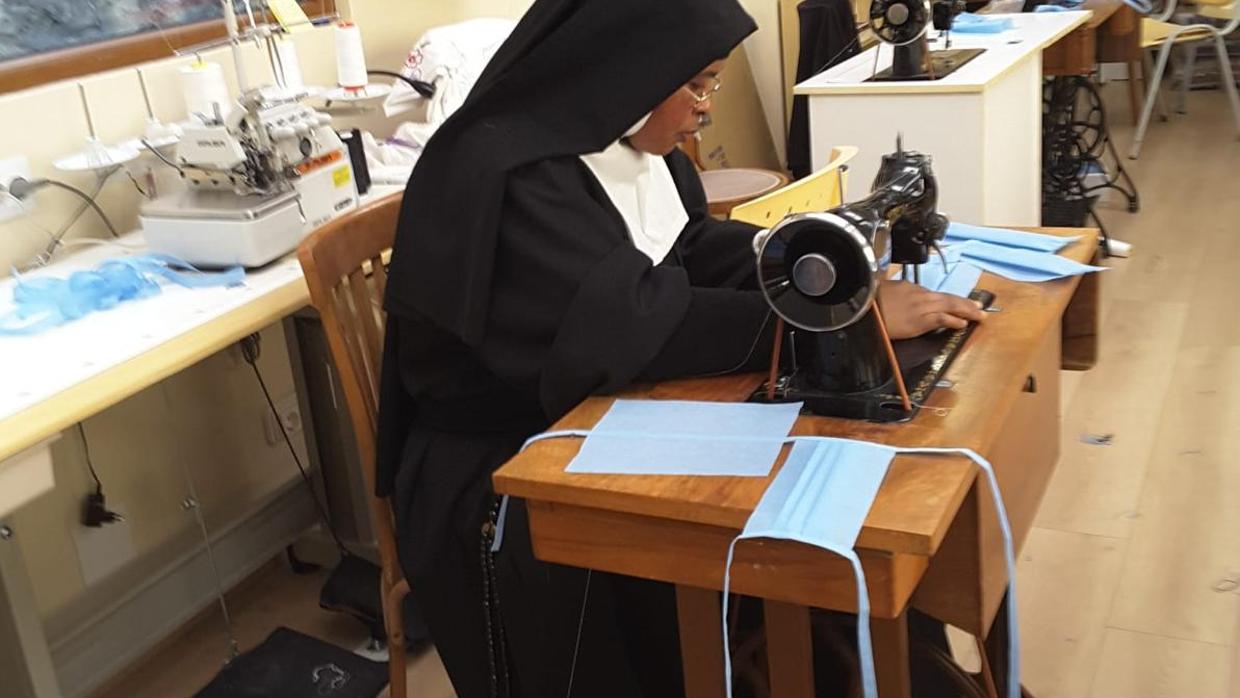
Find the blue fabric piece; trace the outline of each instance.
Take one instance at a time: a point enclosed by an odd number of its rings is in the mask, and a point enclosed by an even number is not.
[[[969,13],[962,13],[953,20],[952,31],[961,33],[992,34],[1003,32],[1014,28],[1014,24],[1011,18],[998,16],[986,16]]]
[[[968,262],[960,261],[953,266],[947,276],[939,285],[937,289],[939,292],[966,298],[976,287],[982,273],[982,269]]]
[[[647,400],[617,400],[593,429],[578,453],[566,470],[572,473],[724,476],[762,477],[768,473],[800,411],[801,403],[765,405],[760,404]]]
[[[123,302],[149,297],[160,293],[160,279],[190,288],[236,285],[244,281],[245,273],[242,267],[232,267],[219,272],[202,272],[185,261],[166,255],[148,255],[104,260],[93,270],[73,272],[67,279],[50,277],[25,278],[14,270],[13,311],[0,316],[0,336],[32,335],[72,321],[91,313],[109,309]]]
[[[1028,282],[1043,282],[1098,271],[1103,271],[1107,268],[1082,264],[1068,258],[1046,252],[1011,248],[974,240],[962,244],[962,259],[979,267],[986,271],[1017,281]]]
[[[1072,243],[1078,241],[1080,237],[1065,237],[1036,233],[970,225],[952,222],[945,233],[945,239],[948,243],[969,240],[975,240],[1009,247],[1048,252],[1058,252]]]
[[[982,272],[980,268],[972,264],[959,260],[964,251],[957,249],[944,250],[944,256],[947,260],[947,270],[945,271],[941,260],[933,256],[927,264],[921,265],[920,274],[920,284],[927,289],[966,298],[976,287]]]
[[[840,439],[824,439],[809,441],[796,441],[787,459],[752,513],[743,531],[730,545],[725,569],[722,610],[723,637],[728,638],[728,603],[731,564],[737,542],[745,539],[762,538],[792,540],[830,551],[847,559],[853,568],[857,591],[858,615],[857,632],[863,691],[866,698],[876,698],[877,690],[870,633],[868,589],[861,563],[854,550],[857,537],[890,465],[894,452],[889,448],[863,442]],[[725,641],[725,682],[730,698],[732,685],[731,658]]]
[[[1068,8],[1056,5],[1039,5],[1032,10],[1036,13],[1055,13],[1068,11]]]

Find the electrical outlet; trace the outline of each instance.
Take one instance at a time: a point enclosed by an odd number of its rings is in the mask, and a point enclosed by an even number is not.
[[[28,160],[23,156],[12,157],[0,159],[0,185],[7,189],[10,182],[17,177],[29,179],[31,174]],[[7,194],[0,194],[0,223],[21,216],[32,206],[33,202],[28,200],[20,204]]]
[[[97,528],[90,528],[83,526],[74,526],[72,532],[79,563],[79,568],[86,586],[91,587],[114,573],[137,556],[131,524],[127,521],[116,521]],[[127,511],[122,503],[109,499],[109,505],[119,512]]]
[[[282,444],[284,439],[280,429],[281,423],[291,439],[301,433],[303,427],[299,401],[296,392],[285,395],[275,401],[276,411],[280,422],[276,421],[277,417],[269,410],[264,413],[264,421],[265,435],[268,445]]]

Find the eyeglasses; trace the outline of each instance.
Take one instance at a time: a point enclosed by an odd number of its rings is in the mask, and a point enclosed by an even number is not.
[[[695,100],[695,105],[699,105],[712,99],[717,92],[721,89],[722,85],[720,78],[716,76],[708,78],[708,84],[704,87],[700,87],[696,86],[692,83],[682,86]]]

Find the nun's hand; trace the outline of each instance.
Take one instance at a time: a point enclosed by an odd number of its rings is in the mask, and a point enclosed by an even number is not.
[[[966,298],[930,291],[916,284],[900,281],[884,281],[879,288],[879,300],[891,339],[908,339],[942,328],[963,329],[969,321],[982,322],[986,316],[980,303]]]

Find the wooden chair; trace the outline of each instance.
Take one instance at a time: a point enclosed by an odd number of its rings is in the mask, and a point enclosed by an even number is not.
[[[858,153],[858,148],[853,146],[842,146],[833,149],[830,162],[820,170],[796,182],[731,209],[730,218],[767,228],[773,226],[789,214],[827,210],[843,203],[843,194],[848,162]]]
[[[375,461],[380,367],[385,319],[381,304],[387,282],[383,258],[394,242],[401,198],[399,192],[367,204],[325,225],[302,242],[297,251],[314,307],[319,311],[351,419],[366,485],[370,490],[370,509],[377,540],[381,571],[381,597],[389,654],[390,698],[406,698],[406,656],[402,604],[410,589],[397,557],[392,510],[388,499],[375,496]]]

